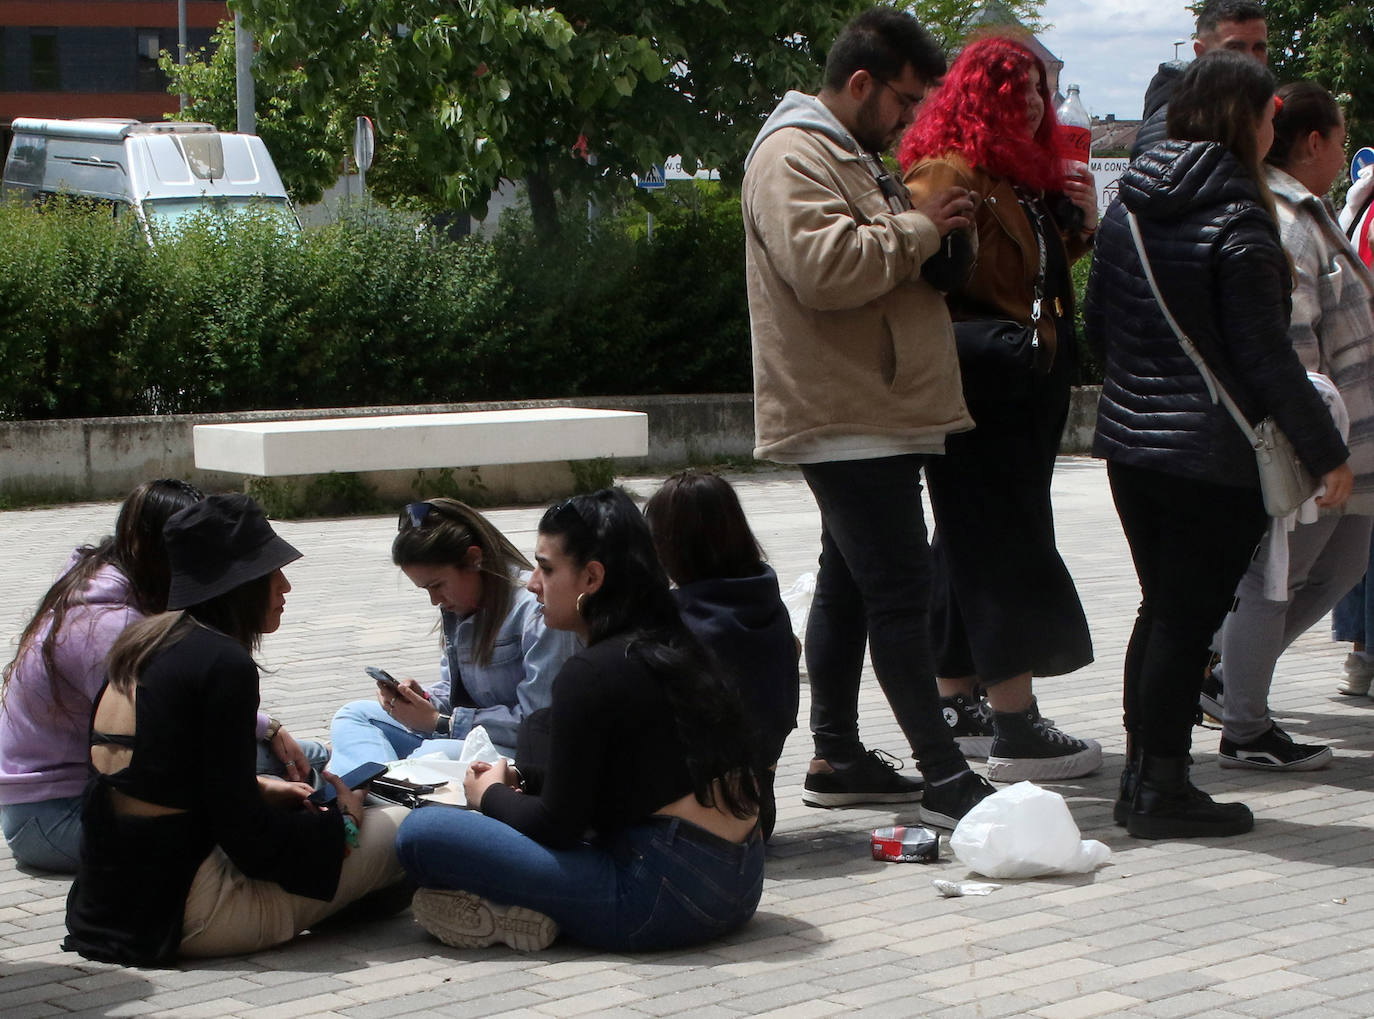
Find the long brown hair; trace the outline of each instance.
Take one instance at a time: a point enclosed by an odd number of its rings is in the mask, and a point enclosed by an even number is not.
[[[1216,142],[1228,149],[1248,172],[1259,190],[1262,203],[1276,219],[1273,197],[1266,183],[1262,164],[1266,153],[1258,151],[1257,125],[1275,95],[1275,81],[1269,70],[1250,57],[1223,49],[1208,52],[1190,64],[1169,100],[1167,121],[1168,137],[1186,141]]]
[[[0,704],[22,658],[36,650],[49,677],[54,713],[67,711],[67,694],[76,692],[76,680],[62,674],[56,659],[56,648],[66,636],[63,629],[68,613],[102,568],[113,565],[128,581],[130,605],[146,616],[161,613],[166,607],[170,576],[162,529],[168,517],[204,498],[196,487],[177,479],[159,479],[139,484],[122,503],[114,532],[96,544],[81,547],[76,553],[77,560],[47,591],[20,636],[15,657],[5,666],[0,686]]]
[[[398,522],[398,532],[392,546],[392,562],[399,567],[415,565],[450,566],[461,569],[469,568],[467,556],[470,549],[477,546],[481,555],[477,568],[485,575],[476,612],[475,658],[480,665],[489,664],[499,630],[511,608],[517,570],[532,570],[530,562],[496,527],[474,508],[456,499],[436,498],[410,504],[402,510]]]

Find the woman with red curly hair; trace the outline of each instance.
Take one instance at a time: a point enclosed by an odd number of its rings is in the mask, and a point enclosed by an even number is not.
[[[1038,714],[1031,677],[1068,674],[1092,661],[1091,639],[1076,589],[1055,545],[1049,485],[1078,367],[1069,265],[1088,250],[1097,217],[1094,180],[1080,163],[1069,177],[1053,146],[1056,124],[1042,61],[1015,39],[990,35],[967,45],[902,141],[897,154],[915,201],[955,184],[983,195],[975,216],[978,254],[969,278],[946,295],[955,323],[1007,319],[1036,329],[1035,365],[1015,372],[971,357],[961,342],[965,397],[977,428],[947,437],[945,456],[932,458],[925,469],[936,522],[931,622],[943,712],[967,757],[987,756],[989,778],[998,781],[1065,779],[1091,773],[1101,765],[1101,745],[1067,735]]]

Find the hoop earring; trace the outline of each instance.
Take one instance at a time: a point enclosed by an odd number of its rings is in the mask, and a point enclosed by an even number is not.
[[[578,595],[575,601],[575,610],[580,617],[583,613],[583,603],[587,593],[583,592]]]

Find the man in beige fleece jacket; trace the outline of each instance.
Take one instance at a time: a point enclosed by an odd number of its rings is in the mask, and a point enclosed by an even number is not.
[[[923,801],[921,821],[950,827],[992,789],[966,765],[941,715],[927,632],[930,565],[920,494],[920,470],[926,457],[943,453],[945,435],[973,427],[964,403],[949,316],[933,278],[947,288],[972,263],[968,227],[977,196],[959,187],[942,191],[914,209],[904,186],[887,172],[879,157],[911,121],[918,104],[946,71],[943,53],[913,17],[877,6],[847,24],[828,55],[824,87],[816,97],[790,91],[765,123],[747,159],[743,198],[755,385],[756,457],[799,465],[822,513],[820,569],[805,640],[816,754],[804,783],[803,801],[816,807]],[[905,778],[859,739],[858,692],[866,643],[882,688],[926,781]]]

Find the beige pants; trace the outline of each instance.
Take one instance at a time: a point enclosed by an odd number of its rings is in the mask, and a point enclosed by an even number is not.
[[[344,858],[337,892],[329,902],[291,894],[273,882],[250,879],[243,875],[218,846],[199,867],[186,901],[180,955],[188,957],[212,957],[252,953],[283,943],[368,893],[395,883],[405,874],[395,855],[395,838],[398,827],[409,811],[401,806],[367,807],[359,833],[360,846]]]

